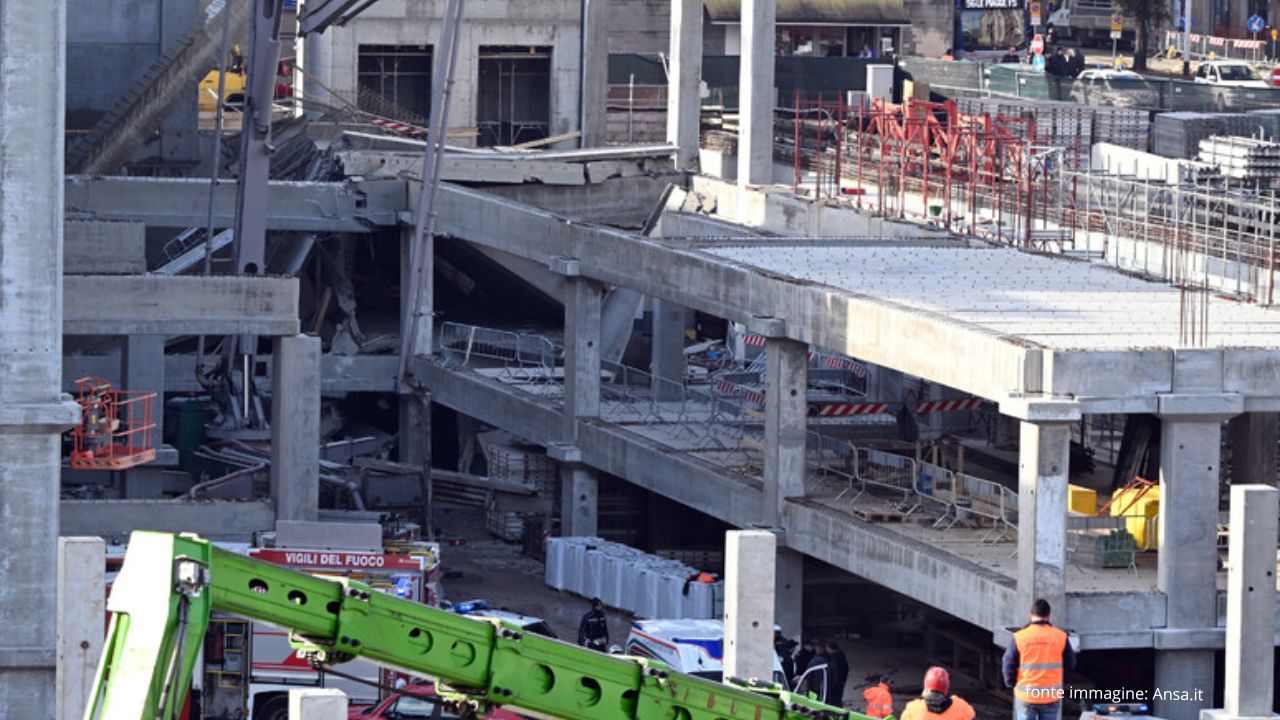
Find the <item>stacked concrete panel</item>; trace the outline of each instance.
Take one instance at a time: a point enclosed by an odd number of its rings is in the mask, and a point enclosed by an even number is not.
[[[1154,125],[1153,151],[1161,156],[1188,159],[1195,159],[1200,149],[1200,142],[1213,136],[1262,137],[1275,137],[1276,131],[1280,131],[1280,121],[1274,113],[1267,111],[1256,113],[1212,113],[1174,112],[1157,114]]]

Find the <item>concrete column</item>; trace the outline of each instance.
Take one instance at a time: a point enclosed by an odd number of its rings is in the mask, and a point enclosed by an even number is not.
[[[319,495],[320,388],[321,380],[319,337],[299,335],[275,338],[273,349],[271,420],[272,437],[270,479],[272,497],[275,503],[277,520],[313,521],[317,519]]]
[[[148,391],[157,393],[152,403],[152,418],[156,426],[151,439],[158,448],[163,437],[165,376],[164,365],[165,337],[154,335],[132,335],[124,339],[121,360],[123,368],[120,378],[119,387],[132,391]],[[156,498],[163,494],[163,470],[153,464],[129,469],[124,474],[125,498]]]
[[[424,409],[423,404],[418,396],[405,394],[398,396],[398,462],[408,465],[421,466],[429,462],[431,446],[429,413]]]
[[[774,650],[773,646],[774,600],[776,546],[776,537],[772,532],[758,531],[730,531],[726,533],[723,667],[725,678],[759,679],[766,682],[772,679]]]
[[[295,689],[289,691],[289,720],[346,720],[348,713],[348,698],[341,690],[326,688],[324,689]]]
[[[773,110],[775,102],[774,75],[776,0],[741,0],[741,55],[739,89],[738,186],[770,184],[772,180],[772,158]]]
[[[1070,433],[1070,423],[1040,423],[1022,422],[1020,433],[1018,507],[1018,579],[1019,613],[1025,612],[1036,598],[1047,599],[1057,617],[1066,617],[1066,529],[1068,468]]]
[[[173,104],[173,112],[164,122],[161,133],[161,151],[164,162],[195,165],[201,162],[198,126],[198,96],[193,93],[188,93]],[[162,55],[175,49],[200,17],[200,4],[192,0],[164,0],[160,13],[161,27],[160,43]]]
[[[1219,470],[1222,415],[1167,415],[1162,417],[1161,454],[1161,514],[1158,528],[1160,549],[1157,572],[1157,587],[1167,597],[1166,623],[1169,630],[1188,630],[1214,628],[1217,624],[1216,581],[1218,562],[1216,539],[1218,515]],[[1161,688],[1213,688],[1214,651],[1195,649],[1158,649],[1155,654],[1155,685]],[[1194,720],[1211,696],[1200,702],[1155,700],[1153,714],[1171,720]]]
[[[57,655],[56,720],[80,720],[88,700],[105,637],[105,543],[100,537],[64,537],[58,539],[57,612]]]
[[[1240,415],[1230,420],[1228,430],[1231,447],[1231,476],[1233,484],[1260,484],[1277,486],[1277,446],[1280,442],[1280,413],[1253,412]]]
[[[764,472],[765,489],[761,522],[770,526],[780,526],[785,499],[804,496],[805,456],[807,411],[807,388],[808,348],[806,344],[783,338],[767,338]]]
[[[1273,716],[1276,582],[1276,548],[1280,527],[1280,490],[1264,485],[1236,485],[1231,488],[1227,623],[1225,670],[1225,712],[1231,718]]]
[[[655,298],[652,303],[652,333],[651,372],[654,379],[653,393],[658,400],[680,400],[683,395],[682,389],[685,375],[684,338],[686,319],[686,312],[682,306]]]
[[[779,547],[776,554],[775,589],[775,624],[781,627],[783,636],[799,640],[802,636],[803,624],[803,604],[804,586],[803,581],[804,555],[788,548]]]
[[[412,227],[401,227],[400,262],[401,322],[402,331],[407,330],[410,322],[418,324],[413,351],[414,356],[429,356],[433,353],[434,328],[434,238],[424,238],[424,250],[425,254],[422,275],[420,279],[420,302],[416,308],[411,306],[410,290],[412,265],[411,256],[411,248],[416,236],[416,230]]]
[[[563,463],[560,467],[561,493],[561,536],[594,537],[598,535],[598,505],[599,485],[598,478],[594,471],[582,465]]]
[[[564,413],[566,442],[576,442],[578,420],[598,417],[600,404],[601,338],[601,320],[603,288],[600,284],[580,277],[570,278],[566,301],[564,380]]]
[[[6,71],[0,74],[0,154],[0,276],[0,438],[0,606],[0,714],[18,718],[47,718],[55,713],[56,576],[61,444],[60,433],[78,421],[79,410],[63,401],[61,393],[62,343],[63,192],[66,0],[42,2],[0,2],[0,64]]]
[[[582,83],[582,128],[581,147],[600,147],[606,144],[607,118],[607,101],[609,42],[609,0],[582,0],[583,15],[582,24],[584,29]]]
[[[667,142],[679,146],[676,155],[676,169],[695,172],[699,169],[700,93],[703,46],[703,0],[671,0],[671,11],[668,90]]]

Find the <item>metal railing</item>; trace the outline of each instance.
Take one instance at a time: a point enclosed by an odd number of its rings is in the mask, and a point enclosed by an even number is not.
[[[439,344],[446,368],[470,367],[475,359],[484,365],[502,368],[505,375],[526,380],[533,383],[550,383],[556,380],[556,367],[560,354],[556,347],[548,338],[538,335],[530,335],[470,325],[447,322],[440,327]]]

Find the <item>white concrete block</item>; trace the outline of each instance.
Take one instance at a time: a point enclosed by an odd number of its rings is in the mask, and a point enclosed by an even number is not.
[[[341,690],[323,688],[321,689],[289,690],[289,720],[346,720],[348,712],[348,698]]]

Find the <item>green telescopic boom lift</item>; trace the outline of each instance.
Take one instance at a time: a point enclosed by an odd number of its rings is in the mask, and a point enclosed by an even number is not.
[[[108,603],[110,627],[84,720],[172,720],[182,706],[213,609],[278,626],[289,631],[291,644],[317,666],[331,666],[360,656],[382,666],[437,679],[442,694],[462,715],[479,714],[499,704],[537,716],[570,720],[865,720],[865,716],[828,706],[765,682],[719,683],[674,672],[664,664],[641,658],[608,655],[527,633],[517,626],[496,620],[477,620],[382,593],[359,581],[304,574],[223,550],[195,536],[135,531]]]

